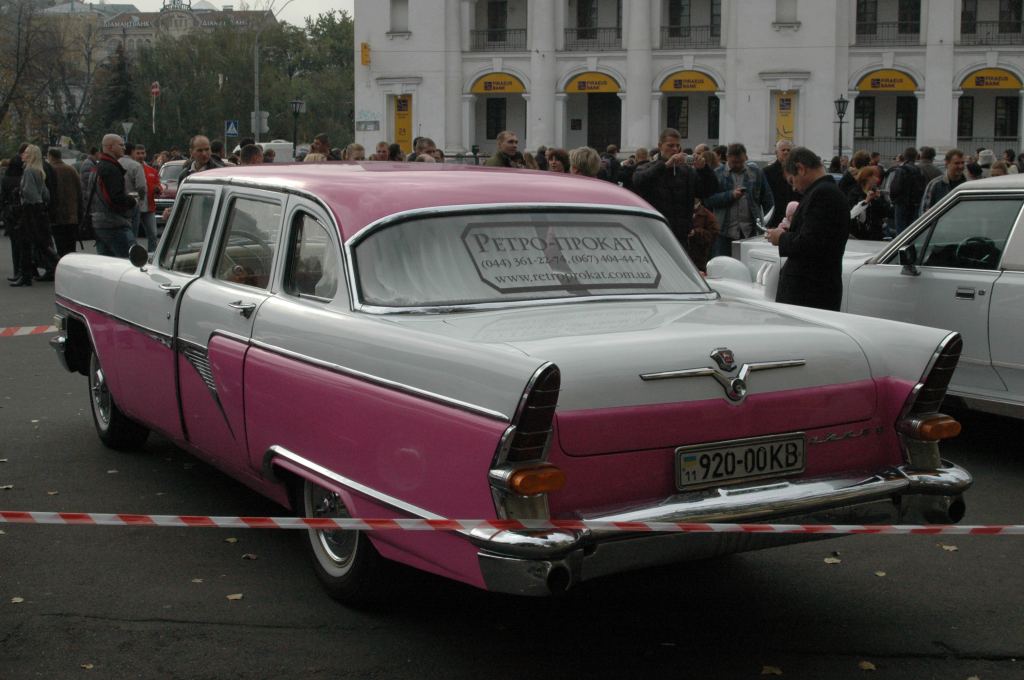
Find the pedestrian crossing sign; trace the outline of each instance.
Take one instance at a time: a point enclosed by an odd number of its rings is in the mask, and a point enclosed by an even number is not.
[[[236,118],[235,120],[225,120],[225,137],[239,137],[239,122]]]

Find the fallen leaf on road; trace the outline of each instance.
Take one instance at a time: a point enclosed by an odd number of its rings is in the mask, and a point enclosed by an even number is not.
[[[52,496],[54,496],[59,495],[59,491],[53,490],[51,491],[47,491],[47,495]]]
[[[91,670],[94,668],[94,664],[89,663],[85,663],[80,665],[81,668],[85,670]]]
[[[238,539],[234,537],[230,537],[223,540],[227,543],[233,544],[238,542]]]
[[[784,674],[781,669],[774,666],[764,665],[761,671],[761,675],[775,675],[780,676]]]
[[[112,469],[107,471],[107,474],[117,474],[120,472],[116,469]]]
[[[241,593],[236,593],[234,594],[230,594],[226,596],[226,599],[233,601],[242,600],[243,598],[243,594]]]
[[[247,553],[242,555],[242,559],[245,560],[257,560],[259,556],[253,553]]]
[[[966,680],[981,680],[979,676],[971,676]]]
[[[14,485],[0,485],[0,490],[10,490],[14,488]]]
[[[0,458],[0,463],[7,463],[8,461],[8,459],[6,458]]]
[[[954,552],[958,551],[958,547],[954,545],[940,544],[941,548],[946,551],[949,552]]]
[[[843,561],[841,559],[833,557],[829,557],[824,559],[824,563],[832,565],[833,564],[839,564]]]
[[[873,671],[877,670],[876,666],[872,662],[866,661],[860,661],[858,664],[858,668],[863,671]]]
[[[200,578],[194,578],[190,581],[193,583],[197,583],[196,584],[205,582]]]
[[[39,419],[32,419],[30,422],[34,424],[34,423],[38,423],[40,422]]]
[[[877,571],[875,572],[874,572],[876,576],[880,577],[884,577],[888,574],[884,571]]]
[[[5,535],[5,531],[4,530],[0,530],[0,535]]]
[[[20,597],[12,597],[10,601],[13,604],[19,604],[25,602],[24,598]]]

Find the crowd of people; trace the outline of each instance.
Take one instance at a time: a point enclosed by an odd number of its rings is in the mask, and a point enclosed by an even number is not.
[[[566,173],[605,180],[636,192],[665,217],[673,233],[702,272],[711,257],[731,254],[733,242],[763,232],[789,260],[780,283],[779,300],[838,309],[842,285],[835,291],[844,244],[849,238],[878,240],[892,238],[963,181],[1024,171],[1024,155],[1007,149],[998,161],[993,151],[979,148],[973,156],[956,149],[946,152],[944,169],[935,165],[936,151],[932,147],[908,148],[886,168],[879,154],[863,150],[832,158],[827,170],[818,156],[785,140],[777,142],[774,161],[763,167],[749,160],[744,144],[683,146],[680,132],[667,127],[652,150],[640,148],[623,160],[615,145],[601,152],[589,147],[571,149],[540,147],[534,153],[520,150],[517,133],[503,130],[485,166]],[[184,154],[178,147],[148,155],[145,146],[128,144],[117,134],[109,134],[74,166],[65,162],[59,149],[49,149],[45,162],[38,146],[25,143],[4,165],[0,193],[0,218],[12,242],[13,286],[30,286],[34,280],[52,280],[58,259],[86,239],[95,239],[97,253],[125,258],[138,233],[144,233],[150,253],[158,243],[155,199],[163,190],[158,169],[169,161],[184,161],[179,180],[211,168],[276,162],[275,151],[245,138],[229,156],[222,142],[199,134],[191,139]],[[405,154],[399,144],[380,141],[369,156],[361,144],[332,148],[328,135],[320,134],[294,159],[303,162],[345,161],[446,162],[445,154],[430,137],[416,137],[411,153]],[[815,264],[799,264],[804,255]]]

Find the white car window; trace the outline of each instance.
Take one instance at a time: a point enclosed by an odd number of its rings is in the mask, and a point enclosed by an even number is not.
[[[916,237],[913,242],[917,252],[919,265],[951,268],[993,270],[997,268],[1011,231],[1021,210],[1022,202],[1020,198],[1003,198],[961,201],[942,214],[931,226]]]
[[[227,222],[215,273],[218,279],[260,288],[268,288],[275,253],[280,233],[282,209],[280,203],[243,197],[232,199],[228,213]]]
[[[339,254],[325,227],[313,217],[305,213],[298,213],[293,221],[288,258],[285,275],[284,288],[287,293],[301,297],[310,296],[326,300],[332,299],[337,291],[340,269]]]
[[[646,216],[618,214],[538,212],[521,212],[498,214],[463,214],[408,220],[374,232],[354,246],[354,257],[362,303],[385,307],[421,307],[605,295],[651,294],[707,294],[711,292],[664,223]]]
[[[171,233],[160,259],[160,268],[188,274],[195,274],[200,258],[202,249],[210,223],[215,199],[214,194],[200,193],[189,193],[180,197],[175,220],[170,227]]]

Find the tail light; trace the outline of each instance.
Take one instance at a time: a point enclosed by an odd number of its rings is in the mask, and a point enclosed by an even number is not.
[[[560,386],[560,372],[557,366],[548,363],[537,370],[527,385],[512,422],[503,435],[494,458],[489,476],[497,512],[501,518],[543,518],[548,516],[547,493],[560,489],[564,484],[564,474],[556,467],[545,463],[551,439]]]
[[[963,347],[962,337],[957,333],[951,333],[940,344],[922,377],[909,396],[897,424],[907,461],[911,468],[922,470],[936,470],[942,465],[938,447],[939,441],[957,436],[960,432],[960,424],[954,419],[938,412],[944,399]]]

